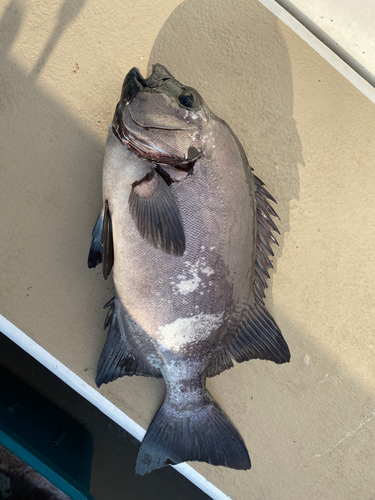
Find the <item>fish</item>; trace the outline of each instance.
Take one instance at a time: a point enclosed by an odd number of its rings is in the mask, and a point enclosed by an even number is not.
[[[266,307],[264,301],[275,238],[277,214],[272,205],[276,201],[250,167],[244,149],[228,124],[214,114],[194,88],[181,84],[162,64],[154,64],[150,77],[144,78],[136,67],[126,75],[108,134],[103,163],[103,207],[94,226],[87,267],[92,268],[101,263],[104,280],[113,272],[115,295],[104,307],[109,308],[104,327],[109,327],[107,339],[99,359],[95,381],[98,387],[124,376],[136,375],[163,378],[166,386],[165,396],[140,446],[135,473],[143,475],[162,467],[187,461],[199,461],[240,470],[249,470],[252,464],[242,436],[206,388],[206,379],[217,375],[239,363],[253,359],[269,360],[278,364],[290,362],[290,351],[282,333]]]

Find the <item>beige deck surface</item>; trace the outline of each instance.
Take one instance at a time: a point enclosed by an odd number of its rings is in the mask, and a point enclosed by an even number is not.
[[[249,472],[239,472],[197,463],[192,465],[233,499],[298,500],[374,499],[375,486],[375,342],[374,338],[375,226],[375,106],[256,0],[227,1],[211,0],[162,1],[140,0],[136,2],[89,0],[44,1],[0,0],[0,128],[1,154],[0,241],[1,261],[0,312],[93,387],[97,360],[105,341],[103,304],[112,296],[112,281],[103,282],[100,268],[89,271],[86,265],[92,228],[101,206],[101,167],[107,130],[119,95],[124,74],[135,65],[145,74],[149,63],[162,62],[181,81],[198,89],[214,112],[227,121],[243,143],[252,167],[277,199],[281,235],[267,301],[291,348],[292,363],[281,366],[259,361],[245,363],[209,381],[209,389],[239,429],[249,449],[253,467]],[[124,378],[101,389],[101,393],[146,428],[163,397],[164,382],[140,378]]]

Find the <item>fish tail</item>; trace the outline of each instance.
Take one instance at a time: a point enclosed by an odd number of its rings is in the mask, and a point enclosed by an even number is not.
[[[139,450],[136,467],[136,474],[143,475],[167,465],[173,465],[187,461],[197,461],[206,462],[213,465],[219,465],[239,470],[248,470],[251,466],[250,458],[242,437],[227,416],[206,389],[204,403],[201,407],[188,410],[182,410],[173,405],[166,399],[156,414],[147,432]]]

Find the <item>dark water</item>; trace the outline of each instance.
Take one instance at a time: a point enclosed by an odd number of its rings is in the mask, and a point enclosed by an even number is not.
[[[140,443],[123,429],[106,416],[5,336],[0,333],[0,364],[12,372],[77,420],[91,433],[94,443],[94,452],[92,465],[90,490],[95,500],[155,500],[169,498],[176,500],[206,500],[210,498],[184,477],[172,468],[168,467],[155,471],[145,476],[136,476],[134,472],[137,455]]]

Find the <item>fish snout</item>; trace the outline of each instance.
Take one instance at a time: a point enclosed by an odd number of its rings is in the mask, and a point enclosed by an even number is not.
[[[146,85],[145,80],[142,76],[138,69],[134,67],[129,71],[124,80],[122,88],[122,92],[120,102],[124,107],[128,103],[130,103],[139,92],[143,90]]]

